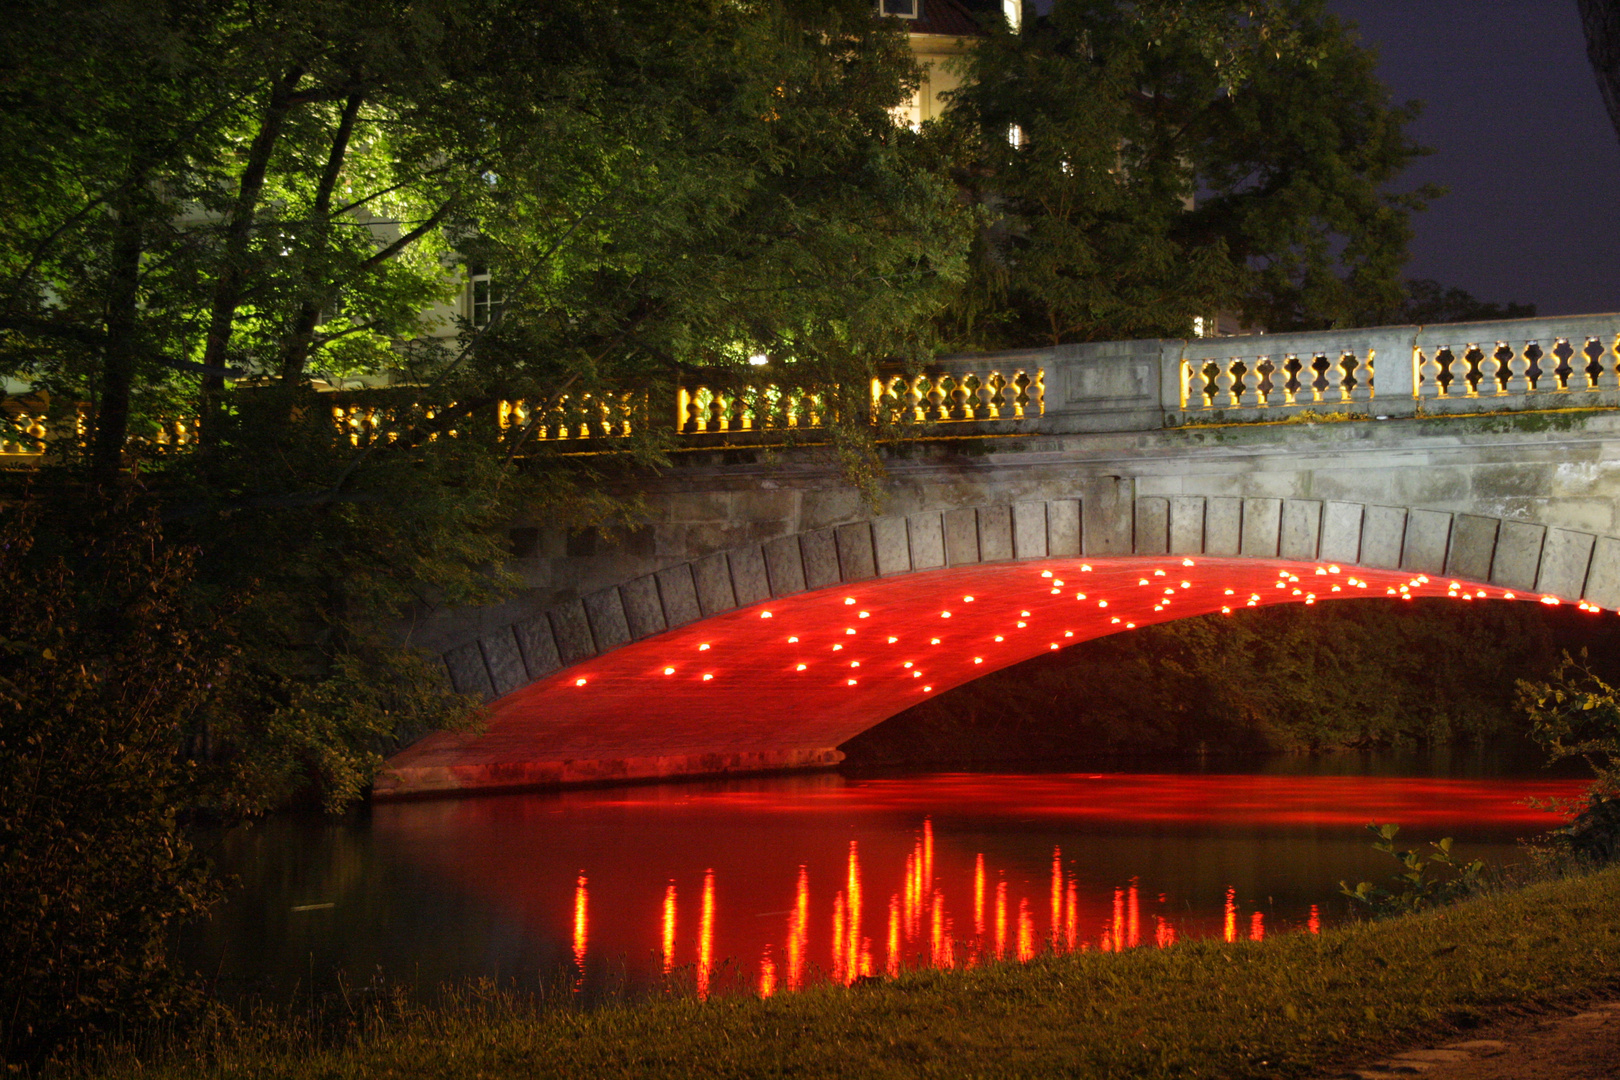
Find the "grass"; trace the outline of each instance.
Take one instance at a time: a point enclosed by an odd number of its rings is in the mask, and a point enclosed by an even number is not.
[[[1620,984],[1620,867],[1487,896],[1413,917],[1241,943],[1191,942],[1165,950],[1041,957],[1027,964],[993,964],[961,973],[919,972],[888,982],[850,988],[827,986],[765,1000],[665,998],[586,1011],[534,1003],[514,994],[467,987],[433,1006],[405,1005],[358,1015],[348,1036],[317,1038],[306,1023],[258,1020],[195,1036],[145,1056],[124,1050],[83,1069],[88,1076],[147,1080],[195,1078],[445,1077],[460,1080],[547,1077],[1291,1077],[1464,1031],[1501,1006],[1589,996]]]

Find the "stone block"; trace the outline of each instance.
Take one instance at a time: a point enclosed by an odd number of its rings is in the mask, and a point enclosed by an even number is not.
[[[479,644],[475,641],[450,650],[442,656],[450,677],[451,683],[457,693],[473,695],[486,702],[495,696],[493,688]]]
[[[1451,514],[1432,510],[1414,509],[1409,512],[1406,527],[1400,568],[1420,573],[1434,575],[1444,575],[1452,518]]]
[[[1590,563],[1596,538],[1589,534],[1554,528],[1547,530],[1535,588],[1537,592],[1553,595],[1566,600],[1580,600]]]
[[[729,610],[736,606],[735,595],[732,587],[728,563],[724,553],[718,553],[694,561],[691,565],[693,578],[700,609],[705,616]]]
[[[1401,508],[1378,506],[1366,506],[1363,511],[1359,563],[1364,566],[1383,569],[1398,569],[1404,541],[1407,512]]]
[[[886,517],[872,521],[872,536],[878,576],[884,576],[907,572],[912,568],[906,521],[903,517]]]
[[[946,563],[951,566],[976,563],[980,561],[978,542],[977,513],[972,508],[946,511],[943,516],[944,544]]]
[[[1298,500],[1291,499],[1283,501],[1279,547],[1281,558],[1305,561],[1316,561],[1319,552],[1322,515],[1322,502],[1314,500]]]
[[[1133,551],[1140,555],[1164,555],[1169,553],[1169,500],[1161,497],[1143,497],[1135,500]]]
[[[592,637],[599,653],[628,643],[631,639],[626,612],[623,605],[619,588],[614,587],[585,596],[583,602]]]
[[[939,568],[946,565],[942,515],[936,512],[911,515],[906,519],[912,568],[916,570]]]
[[[1169,531],[1170,553],[1176,555],[1195,555],[1204,553],[1205,511],[1205,498],[1196,496],[1174,496],[1169,499]]]
[[[529,680],[512,628],[507,627],[480,638],[479,643],[494,695],[501,696],[511,692],[526,684]]]
[[[1077,500],[1054,500],[1046,502],[1047,538],[1048,557],[1077,557],[1082,552],[1080,506]]]
[[[666,624],[655,578],[651,574],[629,581],[620,587],[621,599],[624,608],[627,624],[632,640],[639,640],[664,631]]]
[[[1211,497],[1206,500],[1204,535],[1204,551],[1205,555],[1226,557],[1239,555],[1241,548],[1243,508],[1243,502],[1240,498],[1224,497]]]
[[[1606,609],[1620,609],[1620,539],[1600,537],[1596,540],[1584,592],[1584,598],[1590,602]]]
[[[697,620],[701,615],[690,566],[684,563],[659,571],[655,574],[666,626],[672,629]]]
[[[795,534],[766,541],[763,548],[772,596],[779,597],[804,591],[806,587],[805,575],[799,539]]]
[[[1499,526],[1498,519],[1458,513],[1453,523],[1446,569],[1448,575],[1469,579],[1475,582],[1485,582],[1489,580]]]
[[[1009,505],[982,507],[977,510],[977,518],[980,560],[984,562],[995,562],[1011,560],[1014,556],[1012,512]]]
[[[1133,515],[1134,503],[1134,485],[1131,479],[1119,477],[1100,477],[1081,484],[1082,550],[1086,555],[1131,554],[1134,541]]]
[[[1319,561],[1330,563],[1359,564],[1361,555],[1360,545],[1364,508],[1360,503],[1330,501],[1324,503],[1319,550]]]
[[[591,633],[583,602],[576,600],[550,609],[547,613],[550,620],[559,655],[565,667],[593,657],[597,651]]]
[[[738,606],[747,606],[762,602],[770,597],[770,587],[764,556],[760,545],[751,545],[729,551],[727,555],[734,595]]]
[[[835,534],[831,528],[801,534],[799,538],[803,561],[806,588],[813,590],[824,588],[838,583],[841,579]]]
[[[1045,558],[1048,552],[1046,504],[1042,502],[1023,502],[1012,505],[1013,539],[1014,557],[1018,559]]]
[[[1243,504],[1241,554],[1248,557],[1272,558],[1279,554],[1282,500],[1273,498],[1245,498]]]
[[[835,530],[842,580],[847,582],[871,579],[877,575],[871,526],[865,522],[840,526]]]
[[[562,665],[549,620],[543,612],[517,621],[513,625],[512,629],[530,680],[540,679],[560,669]]]
[[[1490,578],[1492,584],[1511,590],[1530,591],[1534,589],[1539,569],[1542,547],[1546,531],[1544,526],[1504,520],[1499,529]]]

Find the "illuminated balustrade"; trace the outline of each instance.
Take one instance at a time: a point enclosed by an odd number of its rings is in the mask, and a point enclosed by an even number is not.
[[[5,426],[0,426],[0,458],[37,458],[43,454],[45,440],[47,436],[46,416],[42,414],[19,413],[8,418]]]
[[[1388,417],[1470,412],[1495,412],[1620,405],[1620,314],[1422,326],[1402,326],[1165,342],[1162,355],[1163,407],[1171,422],[1236,422],[1285,420],[1306,412]]]

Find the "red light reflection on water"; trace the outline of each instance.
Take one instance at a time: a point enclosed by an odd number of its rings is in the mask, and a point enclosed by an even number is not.
[[[512,817],[510,812],[564,813],[569,802],[475,801],[378,810],[411,854],[568,941],[576,987],[584,978],[588,958],[650,958],[651,972],[678,977],[703,997],[743,989],[766,996],[826,979],[842,982],[919,967],[951,968],[1053,952],[1169,947],[1186,938],[1213,933],[1229,943],[1295,930],[1319,934],[1323,916],[1316,904],[1277,914],[1251,884],[1212,885],[1203,897],[1165,889],[1162,869],[1103,883],[1087,840],[1044,845],[1024,861],[983,840],[997,831],[965,831],[911,810],[918,802],[967,808],[975,821],[1028,820],[1037,805],[1042,824],[1065,828],[1108,815],[1143,834],[1170,820],[1316,832],[1327,826],[1395,819],[1422,837],[1433,822],[1446,829],[1485,823],[1525,836],[1558,820],[1524,805],[1523,799],[1569,797],[1585,787],[1580,781],[1481,781],[1347,777],[1111,775],[1017,777],[955,776],[800,787],[783,794],[744,786],[673,798],[644,788],[590,796],[589,805],[613,826],[579,840],[562,857],[583,870],[545,887],[528,852],[539,838],[569,837],[553,817]],[[759,869],[764,837],[794,837],[829,810],[874,812],[882,823],[820,851],[801,844],[785,867]],[[751,815],[752,841],[708,835],[683,813],[699,805],[710,823]],[[678,919],[678,889],[700,888],[697,918]],[[572,885],[571,927],[557,926],[565,907],[564,881]],[[719,961],[728,958],[736,975],[716,983]]]

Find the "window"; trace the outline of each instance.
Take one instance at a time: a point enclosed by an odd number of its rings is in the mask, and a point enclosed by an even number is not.
[[[473,326],[479,328],[487,326],[499,313],[503,302],[503,298],[487,267],[481,264],[473,264],[468,267],[470,283],[469,294],[469,316]]]
[[[882,15],[910,19],[920,18],[919,8],[921,0],[879,0],[879,9]]]
[[[1003,13],[1009,28],[1015,34],[1020,32],[1021,28],[1022,0],[1003,0]]]

